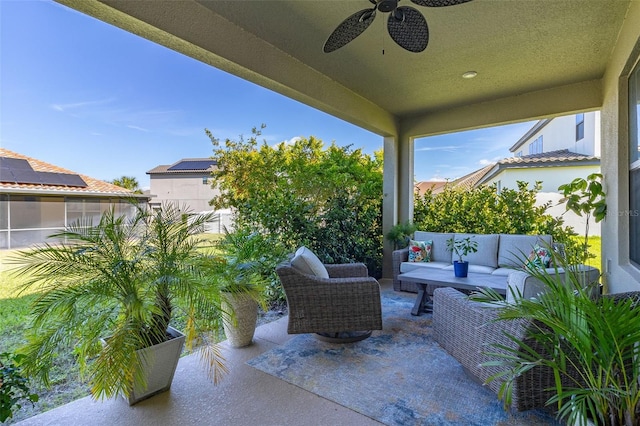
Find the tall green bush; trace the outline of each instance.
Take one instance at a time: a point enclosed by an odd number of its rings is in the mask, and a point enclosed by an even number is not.
[[[536,182],[531,189],[528,182],[517,181],[518,189],[503,189],[499,193],[495,185],[481,187],[470,189],[446,187],[443,192],[436,194],[429,191],[422,196],[416,194],[414,201],[414,223],[418,229],[439,232],[477,233],[482,234],[498,233],[517,234],[550,234],[555,241],[565,244],[569,262],[577,263],[581,248],[574,238],[577,234],[570,227],[564,226],[563,218],[557,218],[545,213],[550,204],[536,205],[536,197],[541,188],[541,182]]]
[[[379,157],[371,157],[349,147],[338,147],[334,143],[325,149],[323,142],[315,137],[303,138],[292,144],[281,143],[275,147],[258,141],[262,130],[253,128],[250,138],[227,139],[223,143],[207,130],[213,146],[213,157],[220,167],[213,174],[213,182],[222,192],[209,203],[216,208],[232,208],[236,211],[238,223],[275,238],[291,251],[301,245],[309,246],[324,262],[333,263],[357,261],[366,263],[372,275],[380,276],[382,261],[382,164]]]

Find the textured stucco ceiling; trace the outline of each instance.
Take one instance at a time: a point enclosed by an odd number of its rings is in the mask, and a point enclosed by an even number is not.
[[[629,6],[629,0],[476,0],[456,6],[433,8],[417,6],[407,0],[400,0],[400,5],[411,5],[420,10],[429,23],[430,41],[426,51],[417,54],[404,51],[392,41],[386,30],[386,15],[379,12],[373,24],[359,37],[344,47],[329,54],[322,53],[323,43],[336,26],[354,12],[371,7],[368,0],[217,1],[213,0],[159,1],[117,1],[59,0],[63,3],[183,52],[213,65],[381,134],[393,134],[397,124],[415,117],[436,116],[444,111],[602,79]],[[460,75],[471,70],[478,72],[476,79],[464,80]],[[541,106],[537,111],[542,115],[556,112]],[[487,117],[484,121],[502,122],[508,119]],[[584,107],[597,107],[594,100]],[[544,105],[544,97],[539,97],[536,102]]]

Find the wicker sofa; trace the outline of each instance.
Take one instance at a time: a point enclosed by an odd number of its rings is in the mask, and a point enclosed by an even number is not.
[[[522,267],[522,258],[528,256],[534,246],[552,246],[559,250],[563,249],[561,245],[553,244],[551,236],[547,235],[471,234],[442,233],[415,231],[414,240],[421,241],[432,241],[431,262],[408,262],[408,248],[394,251],[392,256],[393,262],[393,288],[397,291],[417,292],[414,282],[399,281],[398,275],[405,272],[423,271],[426,276],[432,269],[451,269],[453,275],[453,254],[447,250],[446,241],[451,238],[459,239],[471,236],[478,244],[478,252],[467,255],[464,259],[469,261],[469,272],[485,273],[504,277],[506,282],[508,275],[518,268]]]

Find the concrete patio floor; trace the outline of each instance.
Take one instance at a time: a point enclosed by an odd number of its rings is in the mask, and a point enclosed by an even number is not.
[[[20,426],[35,425],[88,425],[92,426],[163,425],[319,425],[380,425],[377,421],[258,370],[246,364],[247,361],[289,340],[293,336],[287,335],[287,317],[257,328],[252,345],[236,350],[223,343],[223,352],[229,372],[218,386],[211,383],[203,372],[198,355],[189,355],[180,359],[170,391],[154,396],[131,407],[121,398],[95,402],[91,397],[83,398],[20,422]],[[391,287],[391,280],[380,280],[382,289]]]

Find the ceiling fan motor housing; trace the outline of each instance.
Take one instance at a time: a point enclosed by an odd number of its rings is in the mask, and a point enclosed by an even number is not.
[[[379,0],[377,4],[377,8],[379,11],[384,13],[393,11],[397,7],[398,1],[399,0]]]

